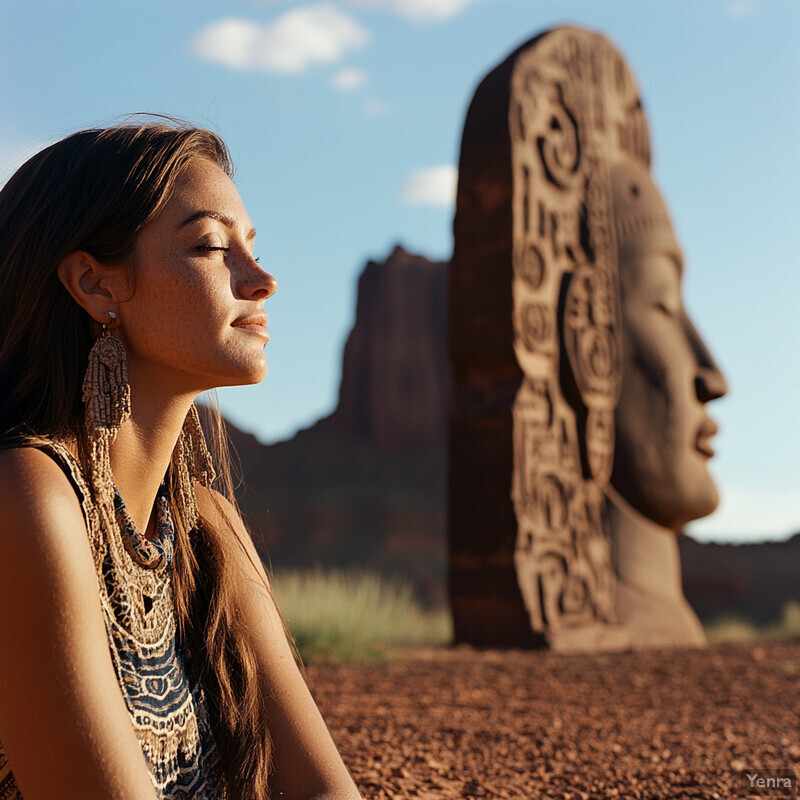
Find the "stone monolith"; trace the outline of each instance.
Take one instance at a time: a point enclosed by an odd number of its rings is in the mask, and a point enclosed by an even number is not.
[[[456,640],[481,645],[547,646],[566,651],[703,643],[702,629],[682,595],[675,530],[689,520],[710,513],[719,499],[706,467],[715,428],[703,406],[726,391],[723,379],[683,309],[680,288],[683,260],[663,201],[651,178],[648,126],[635,80],[618,51],[602,35],[567,26],[544,33],[519,48],[481,82],[469,107],[462,140],[453,256],[449,274],[449,350],[454,379],[449,432],[448,524],[451,598]]]

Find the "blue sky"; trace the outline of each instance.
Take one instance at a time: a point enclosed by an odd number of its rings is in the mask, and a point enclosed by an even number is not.
[[[28,153],[77,129],[111,123],[137,111],[179,115],[223,134],[238,165],[237,185],[259,233],[256,252],[279,280],[279,292],[270,302],[270,373],[263,385],[220,391],[223,409],[236,423],[268,442],[285,438],[330,412],[336,403],[342,349],[354,315],[356,278],[368,258],[384,259],[396,242],[434,258],[448,259],[452,246],[452,183],[465,110],[479,79],[519,43],[552,26],[569,22],[605,32],[623,52],[639,81],[650,120],[655,174],[668,201],[687,259],[685,302],[730,382],[730,394],[710,407],[721,426],[713,468],[724,498],[719,511],[689,528],[700,539],[782,538],[800,528],[800,435],[796,412],[800,390],[800,88],[800,5],[794,0],[339,0],[316,2],[196,0],[69,0],[0,0],[0,182]]]

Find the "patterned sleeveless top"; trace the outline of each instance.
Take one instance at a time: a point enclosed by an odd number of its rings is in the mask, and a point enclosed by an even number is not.
[[[77,461],[63,445],[55,443],[43,448],[62,466],[79,495],[91,542],[97,572],[100,597],[112,659],[133,727],[144,753],[158,797],[167,800],[220,800],[219,759],[203,691],[192,673],[190,655],[177,641],[172,591],[172,561],[175,534],[164,487],[157,496],[157,537],[151,542],[135,529],[117,492],[115,504],[120,525],[110,532],[101,529]],[[0,800],[23,800],[12,773],[0,743]]]

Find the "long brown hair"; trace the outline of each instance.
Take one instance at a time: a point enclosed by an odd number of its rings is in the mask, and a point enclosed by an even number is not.
[[[231,176],[233,167],[225,144],[214,132],[161,120],[78,132],[42,150],[23,165],[0,191],[0,443],[7,445],[35,437],[76,441],[78,452],[86,452],[81,384],[94,338],[91,319],[70,297],[57,277],[57,265],[70,251],[84,250],[108,266],[122,261],[133,251],[139,231],[163,209],[184,167],[193,158],[209,159]],[[253,655],[233,610],[231,570],[226,569],[222,536],[237,536],[233,530],[216,531],[203,525],[193,533],[177,518],[173,587],[179,635],[190,650],[210,706],[223,767],[224,793],[231,800],[266,799],[272,741],[264,721],[264,705]],[[218,476],[216,487],[235,507],[226,438],[219,410],[214,406],[207,412]]]

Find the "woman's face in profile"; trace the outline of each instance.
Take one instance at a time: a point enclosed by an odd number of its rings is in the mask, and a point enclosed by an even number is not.
[[[177,391],[198,392],[218,386],[257,383],[265,377],[267,369],[264,347],[268,339],[263,302],[278,288],[275,278],[260,268],[253,255],[255,231],[232,180],[215,163],[198,157],[189,162],[176,183],[173,194],[158,215],[142,229],[132,255],[125,264],[133,276],[133,295],[119,306],[120,328],[128,354],[128,367],[133,384],[137,371],[146,371]]]

